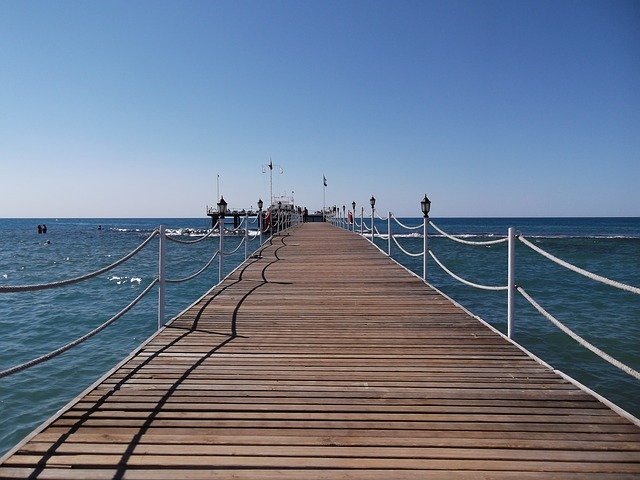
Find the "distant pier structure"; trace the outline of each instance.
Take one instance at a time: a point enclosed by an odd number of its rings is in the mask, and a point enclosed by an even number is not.
[[[303,207],[295,205],[292,197],[283,196],[281,197],[275,197],[271,206],[262,209],[262,201],[260,200],[258,204],[258,210],[248,209],[228,209],[224,214],[224,219],[233,218],[233,228],[236,229],[241,225],[242,219],[246,216],[253,218],[261,216],[260,224],[265,232],[271,231],[272,229],[279,230],[276,226],[280,222],[280,228],[291,226],[291,215],[302,215],[303,211]],[[206,206],[206,213],[211,219],[211,228],[216,228],[220,215],[220,202],[215,206]],[[321,212],[307,214],[307,221],[312,222],[324,221],[325,217]],[[226,201],[224,204],[226,210]]]

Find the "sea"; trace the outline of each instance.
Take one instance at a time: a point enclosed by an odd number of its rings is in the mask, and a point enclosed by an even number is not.
[[[170,237],[187,242],[205,237],[211,227],[209,219],[60,219],[0,219],[0,285],[29,285],[49,283],[80,276],[111,264],[135,249],[162,224]],[[87,333],[123,309],[153,281],[158,271],[158,240],[156,236],[144,249],[115,269],[75,285],[30,292],[0,293],[0,371],[45,354]],[[99,378],[157,330],[157,286],[132,309],[96,336],[54,359],[0,380],[0,456]],[[518,241],[516,252],[516,280],[534,299],[559,320],[593,344],[634,369],[640,370],[640,296],[596,282],[558,266]],[[471,240],[491,240],[506,236],[509,227],[550,253],[584,269],[633,286],[640,286],[640,218],[436,218],[432,220],[445,232]],[[640,418],[640,382],[587,351],[545,319],[519,294],[515,306],[514,339],[538,357]],[[473,246],[458,244],[430,229],[428,246],[450,271],[476,284],[507,285],[507,245]],[[502,332],[506,332],[506,292],[479,290],[457,282],[429,258],[427,281],[452,299]],[[196,244],[166,242],[166,274],[169,279],[182,279],[204,268],[219,247],[219,236],[213,235]],[[217,258],[197,277],[187,282],[167,284],[166,321],[181,312],[219,281]],[[225,236],[225,251],[238,250],[225,258],[224,276],[258,248],[258,235],[250,230],[248,249],[244,249],[242,234]],[[405,250],[415,253],[422,251],[422,230],[407,230],[392,221],[392,233]],[[407,256],[392,244],[392,258],[422,276],[422,258]],[[377,219],[375,242],[384,252],[388,249],[387,221]],[[423,218],[401,218],[403,225],[418,226]],[[47,224],[47,234],[37,234],[38,224]]]

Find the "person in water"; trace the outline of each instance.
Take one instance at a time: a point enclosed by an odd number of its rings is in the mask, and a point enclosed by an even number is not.
[[[45,234],[47,233],[47,228],[46,224],[43,224],[42,227],[42,233]]]
[[[42,234],[42,225],[39,224],[37,227],[37,232],[38,234]]]

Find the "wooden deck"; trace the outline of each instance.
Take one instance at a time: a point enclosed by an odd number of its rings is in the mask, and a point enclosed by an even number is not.
[[[640,478],[640,429],[541,365],[395,264],[363,239],[325,224],[305,224],[288,236],[275,238],[259,258],[250,260],[41,431],[0,465],[0,478],[255,479],[374,479],[583,478],[606,479]]]

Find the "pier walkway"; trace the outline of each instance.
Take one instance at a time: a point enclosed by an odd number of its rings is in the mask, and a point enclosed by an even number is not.
[[[323,223],[308,223],[264,246],[261,257],[251,259],[159,333],[5,459],[0,468],[0,478],[113,479],[384,479],[583,478],[606,479],[640,478],[640,429],[538,362],[403,269],[361,237]]]

